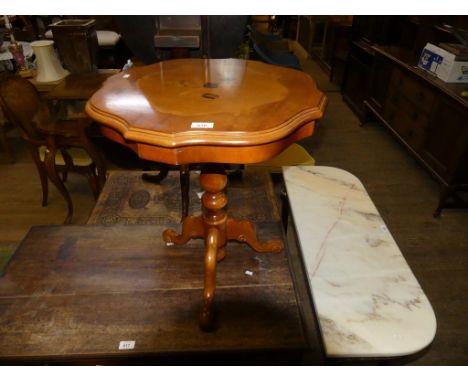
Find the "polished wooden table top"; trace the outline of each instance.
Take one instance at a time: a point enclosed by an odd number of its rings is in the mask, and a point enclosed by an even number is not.
[[[143,158],[173,164],[201,162],[250,163],[264,160],[274,156],[293,142],[312,134],[315,120],[322,117],[327,99],[317,88],[312,78],[303,72],[258,62],[235,59],[181,59],[166,61],[143,67],[136,67],[109,78],[100,90],[93,95],[87,104],[86,111],[92,118],[113,129],[103,132],[110,138],[130,146]],[[263,147],[258,152],[241,148],[272,144],[272,142],[282,142],[274,147]],[[154,153],[148,146],[157,146],[164,150]]]

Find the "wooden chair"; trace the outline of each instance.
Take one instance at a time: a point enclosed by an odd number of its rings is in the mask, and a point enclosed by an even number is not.
[[[23,139],[27,144],[38,170],[41,182],[43,195],[42,205],[46,207],[48,196],[48,177],[67,201],[68,213],[64,224],[70,223],[73,213],[73,205],[69,194],[63,183],[67,177],[67,173],[71,171],[86,175],[96,199],[105,181],[105,166],[98,152],[86,135],[86,129],[93,122],[86,118],[69,120],[59,119],[57,115],[50,111],[46,103],[40,96],[35,87],[28,81],[19,77],[11,77],[0,83],[0,103],[6,115],[11,122],[19,131]]]
[[[0,143],[3,148],[3,150],[5,153],[7,160],[7,162],[12,163],[14,163],[15,160],[6,135],[6,126],[5,128],[6,121],[2,121],[1,108],[0,110]]]

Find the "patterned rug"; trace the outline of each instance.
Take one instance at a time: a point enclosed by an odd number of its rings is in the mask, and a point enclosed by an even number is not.
[[[111,171],[105,186],[87,223],[92,224],[152,224],[159,225],[180,223],[181,215],[181,197],[179,171],[171,171],[167,177],[159,184],[145,182],[142,178],[143,171]],[[233,177],[229,179],[227,189],[229,214],[238,219],[248,219],[256,223],[279,221],[280,217],[278,205],[269,173],[262,171],[244,171],[242,177]],[[191,171],[190,176],[189,215],[198,215],[201,211],[200,199],[202,194],[199,182],[199,172]],[[0,242],[0,276],[15,250],[18,244],[17,242]]]
[[[142,178],[143,171],[115,171],[110,173],[104,188],[87,223],[92,224],[152,224],[159,225],[180,223],[181,217],[181,197],[179,171],[171,171],[167,177],[159,184],[145,182]],[[229,179],[227,189],[229,213],[237,219],[248,219],[258,223],[264,222],[279,221],[280,216],[270,176],[267,172],[256,171],[254,172],[244,172],[242,177]],[[199,173],[195,171],[190,172],[189,215],[198,215],[201,211],[201,190],[199,182]]]

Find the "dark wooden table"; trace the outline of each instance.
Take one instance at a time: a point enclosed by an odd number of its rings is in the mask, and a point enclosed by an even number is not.
[[[141,173],[113,174],[104,189],[92,220],[98,222],[112,215],[122,217],[115,225],[49,226],[32,228],[13,256],[0,280],[0,363],[7,364],[239,364],[283,364],[322,363],[323,357],[311,305],[304,285],[305,281],[298,255],[286,249],[277,254],[260,254],[240,243],[232,243],[230,247],[231,256],[225,258],[217,273],[217,303],[214,308],[216,331],[208,333],[201,331],[193,317],[199,310],[199,301],[203,293],[204,240],[194,240],[183,246],[167,247],[160,238],[164,228],[178,226],[179,207],[170,190],[177,189],[178,174],[171,175],[159,186],[141,181]],[[240,194],[253,191],[259,199],[258,203],[243,203],[241,198],[232,198],[231,210],[258,223],[258,235],[263,240],[283,238],[278,208],[274,203],[270,181],[265,176],[247,175],[247,187],[240,182],[231,185]],[[135,341],[133,349],[119,350],[120,341]],[[151,195],[147,204],[142,205],[142,195],[146,191]]]
[[[36,227],[32,229],[7,268],[0,285],[0,357],[3,362],[28,362],[35,360],[47,363],[62,360],[79,362],[89,358],[98,363],[106,362],[106,358],[147,357],[166,354],[232,351],[282,351],[284,356],[307,349],[285,255],[256,257],[245,246],[237,245],[236,255],[225,259],[228,266],[218,269],[218,304],[219,326],[215,334],[201,332],[193,317],[199,311],[199,300],[203,290],[203,246],[198,243],[169,249],[159,240],[164,227],[149,226],[74,226]],[[136,341],[133,350],[119,350],[120,341]],[[253,276],[245,275],[246,270],[253,272]]]
[[[119,72],[116,70],[110,70],[106,72],[100,72],[88,74],[71,74],[45,94],[45,98],[56,100],[80,100],[87,101],[102,85],[107,78]]]
[[[107,78],[119,72],[119,70],[113,69],[102,69],[95,73],[77,74],[71,74],[59,81],[51,83],[39,83],[33,78],[29,80],[43,96],[55,109],[59,109],[62,116],[70,119],[87,117],[84,109],[86,101],[100,88]]]

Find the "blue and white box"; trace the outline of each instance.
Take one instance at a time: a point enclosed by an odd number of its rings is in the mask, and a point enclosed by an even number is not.
[[[436,74],[437,69],[440,64],[442,64],[443,59],[442,55],[438,54],[441,49],[434,45],[433,44],[427,43],[423,50],[418,63],[418,66],[423,69],[434,74]]]
[[[457,58],[454,54],[447,51],[432,44],[427,43],[421,55],[418,66],[423,69],[434,74],[443,81],[449,83],[468,83],[468,61],[457,60]]]

